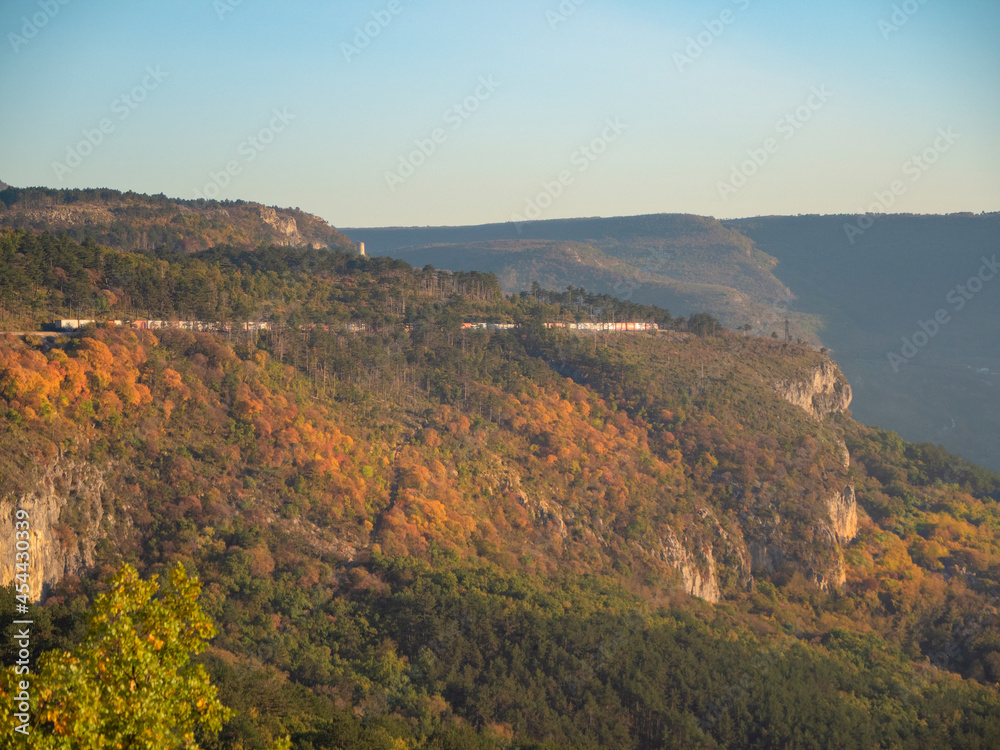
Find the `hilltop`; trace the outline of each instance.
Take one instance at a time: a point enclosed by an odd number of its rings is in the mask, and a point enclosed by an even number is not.
[[[201,602],[220,630],[202,661],[237,714],[213,747],[260,747],[287,732],[297,748],[768,747],[805,743],[820,746],[980,747],[1000,739],[1000,612],[1000,477],[929,445],[912,444],[850,418],[851,386],[827,355],[809,346],[724,330],[703,313],[687,317],[578,289],[506,295],[494,274],[445,272],[339,250],[265,247],[130,253],[47,234],[0,230],[0,281],[0,302],[27,319],[106,304],[110,316],[152,304],[162,317],[268,318],[270,329],[216,333],[95,327],[71,338],[0,337],[0,519],[6,524],[15,503],[29,510],[38,537],[32,578],[46,582],[46,602],[33,610],[41,648],[72,645],[88,602],[123,558],[149,574],[180,561],[206,584]],[[594,336],[545,327],[548,322],[624,317],[659,320],[660,332]],[[515,322],[510,330],[463,330],[467,320]],[[341,323],[368,324],[349,336]]]
[[[184,200],[107,189],[61,190],[42,188],[11,188],[4,186],[0,188],[0,227],[67,234],[78,241],[89,238],[115,249],[145,251],[164,248],[186,252],[196,252],[220,245],[251,247],[270,244],[297,247],[351,247],[351,241],[320,218],[297,209],[284,209],[241,201]]]

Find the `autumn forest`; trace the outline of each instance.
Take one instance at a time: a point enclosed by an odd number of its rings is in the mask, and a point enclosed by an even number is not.
[[[708,314],[684,316],[576,288],[504,294],[493,274],[448,272],[355,254],[347,244],[309,248],[253,243],[250,230],[185,247],[12,227],[0,230],[0,330],[0,370],[0,528],[17,508],[31,508],[40,539],[35,553],[33,747],[102,747],[92,737],[118,737],[125,747],[284,748],[988,748],[1000,744],[1000,477],[930,444],[912,444],[851,419],[849,386],[827,354],[800,342],[724,329]],[[139,331],[100,322],[144,318],[269,322],[267,330]],[[657,322],[658,331],[597,335],[549,328],[551,322],[627,320]],[[58,318],[94,318],[98,323],[68,334],[45,329]],[[2,608],[13,613],[17,593],[5,559]],[[17,680],[9,669],[0,681],[0,702],[12,702]],[[179,697],[170,711],[150,712],[159,690]],[[469,320],[518,324],[505,330],[464,330]],[[13,664],[12,626],[4,619],[3,665]],[[153,210],[130,220],[141,232],[161,221]],[[9,713],[0,747],[17,747]]]

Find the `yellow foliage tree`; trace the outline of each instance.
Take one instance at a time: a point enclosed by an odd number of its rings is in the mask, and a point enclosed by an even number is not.
[[[232,712],[221,704],[203,666],[190,664],[190,654],[203,651],[216,629],[197,603],[201,585],[178,565],[169,572],[169,584],[161,593],[156,576],[144,582],[133,567],[125,564],[111,580],[110,590],[96,598],[86,637],[74,654],[62,651],[47,652],[39,658],[38,673],[30,678],[30,718],[28,746],[42,749],[83,750],[196,748],[195,729],[217,734]],[[13,706],[22,676],[16,676],[12,668],[0,675],[0,728],[0,748],[24,747],[24,733],[16,731]]]

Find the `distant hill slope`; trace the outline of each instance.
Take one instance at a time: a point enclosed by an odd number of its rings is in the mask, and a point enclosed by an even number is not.
[[[65,232],[78,241],[90,237],[102,244],[122,250],[147,250],[165,248],[195,253],[218,245],[254,247],[267,244],[301,247],[351,247],[351,241],[320,218],[297,209],[282,209],[241,201],[182,200],[107,189],[59,190],[40,188],[5,188],[0,190],[0,227],[58,233]]]
[[[354,239],[365,242],[368,254],[400,257],[417,266],[428,264],[452,270],[488,270],[497,274],[507,292],[525,290],[535,281],[554,289],[577,285],[643,303],[661,305],[680,315],[710,309],[726,325],[734,328],[746,325],[760,333],[783,330],[785,309],[779,320],[774,311],[774,301],[791,299],[791,292],[770,272],[776,261],[760,251],[747,238],[710,217],[665,214],[627,217],[557,220],[458,227],[423,227],[344,230]],[[811,340],[818,322],[805,316],[792,316],[796,334]]]
[[[834,216],[772,217],[726,222],[726,226],[744,233],[763,251],[779,260],[774,274],[795,291],[794,310],[823,318],[822,341],[836,350],[836,358],[855,387],[854,414],[864,422],[893,429],[908,439],[935,442],[993,469],[1000,469],[1000,346],[1000,270],[990,270],[1000,251],[1000,214],[983,215],[916,216],[896,215],[877,217],[870,228],[850,242],[844,226],[858,226],[856,217]],[[985,266],[984,280],[972,281]],[[934,316],[944,310],[943,325]]]
[[[785,319],[789,319],[793,336],[830,347],[858,391],[854,410],[861,420],[898,431],[908,439],[936,442],[995,469],[1000,469],[1000,406],[994,391],[1000,383],[1000,283],[989,280],[961,306],[954,296],[1000,248],[1000,215],[879,216],[868,230],[858,231],[857,217],[833,216],[771,217],[721,222],[703,216],[667,215],[559,220],[460,227],[424,227],[344,230],[367,245],[368,253],[400,257],[416,265],[495,272],[508,292],[528,288],[533,281],[555,289],[577,284],[639,302],[663,306],[678,314],[706,310],[734,329],[748,325],[755,334],[784,336]],[[904,338],[922,340],[920,323],[931,321],[940,309],[949,319],[911,359],[904,356]],[[888,356],[894,353],[908,362],[893,369]]]
[[[395,250],[391,254],[416,266],[430,265],[440,268],[458,271],[479,271],[495,273],[503,288],[508,291],[530,289],[535,282],[546,288],[558,289],[573,285],[613,295],[641,304],[656,304],[680,313],[704,310],[709,304],[715,310],[731,311],[733,315],[749,306],[750,296],[723,285],[679,281],[663,274],[645,272],[588,244],[572,241],[516,240],[502,240],[493,242],[435,245]]]

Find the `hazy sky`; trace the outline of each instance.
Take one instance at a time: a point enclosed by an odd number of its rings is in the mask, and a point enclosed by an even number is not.
[[[340,226],[459,224],[541,218],[683,212],[723,217],[808,213],[989,211],[1000,210],[1000,6],[995,0],[719,0],[711,2],[620,0],[367,0],[336,2],[309,0],[4,0],[0,5],[0,179],[17,186],[106,187],[190,198],[200,195],[302,207]]]

